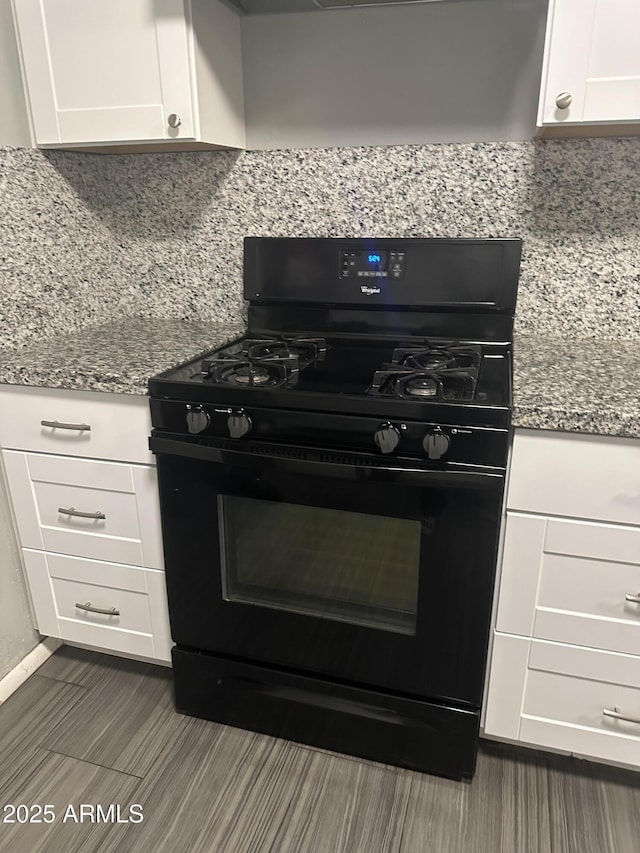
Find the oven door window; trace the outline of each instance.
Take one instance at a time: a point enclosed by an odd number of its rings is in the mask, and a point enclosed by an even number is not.
[[[421,536],[419,521],[335,509],[220,494],[218,498],[223,598],[228,601],[253,605],[349,623],[409,635],[416,634]]]

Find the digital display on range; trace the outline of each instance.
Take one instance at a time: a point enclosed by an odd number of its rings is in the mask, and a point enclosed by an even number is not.
[[[387,252],[372,253],[368,252],[366,253],[361,253],[366,261],[366,265],[369,269],[382,270],[386,269],[386,260]]]
[[[392,251],[374,249],[352,251],[346,250],[341,253],[341,278],[389,278],[396,279],[404,277],[405,251]]]

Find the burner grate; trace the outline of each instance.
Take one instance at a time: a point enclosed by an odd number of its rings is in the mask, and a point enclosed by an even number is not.
[[[481,353],[479,348],[454,342],[433,344],[427,341],[424,347],[404,347],[395,349],[392,356],[392,363],[399,366],[418,370],[469,369],[478,369],[480,365]]]
[[[326,339],[320,338],[293,336],[285,336],[281,338],[247,339],[244,343],[244,348],[249,358],[256,359],[273,356],[284,357],[297,356],[303,365],[313,361],[321,360],[325,357],[327,349]]]
[[[420,370],[392,367],[375,372],[372,384],[367,393],[371,395],[429,401],[468,401],[474,399],[477,380],[475,372],[460,369]]]
[[[261,359],[208,359],[203,361],[202,372],[205,377],[215,383],[236,386],[244,388],[259,387],[278,387],[295,384],[299,373],[299,365],[297,357],[288,355],[286,359],[275,357],[265,357]]]
[[[391,361],[375,372],[368,394],[396,398],[429,401],[468,401],[474,399],[481,360],[481,347],[462,344],[456,341],[434,342],[426,340],[421,346],[405,346],[394,349]]]
[[[283,337],[248,338],[221,350],[202,361],[201,372],[205,379],[214,383],[232,385],[247,388],[254,387],[269,388],[286,386],[291,388],[297,384],[300,370],[312,363],[324,359],[327,349],[326,339],[297,336],[281,336]]]

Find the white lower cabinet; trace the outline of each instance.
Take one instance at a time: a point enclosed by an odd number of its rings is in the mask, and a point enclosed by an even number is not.
[[[487,734],[519,741],[534,746],[545,747],[631,767],[640,767],[640,657],[495,633],[490,690],[485,727]]]
[[[542,432],[516,431],[507,501],[505,535],[486,705],[485,734],[632,767],[640,767],[640,463],[640,442],[630,439],[611,439]]]
[[[146,447],[150,425],[147,399],[105,394],[14,388],[0,391],[0,438],[2,457],[38,630],[43,634],[102,650],[169,662],[171,644],[164,574],[156,472],[152,459]]]
[[[23,549],[24,561],[39,629],[42,633],[82,644],[164,661],[169,661],[171,645],[163,573],[159,571],[31,550]]]

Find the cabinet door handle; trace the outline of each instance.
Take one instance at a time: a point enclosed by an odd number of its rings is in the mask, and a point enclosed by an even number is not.
[[[86,512],[77,510],[73,507],[66,508],[58,507],[58,513],[70,516],[93,519],[99,519],[103,520],[106,519],[106,515],[102,511]]]
[[[557,109],[563,110],[568,109],[572,102],[572,97],[570,93],[566,92],[562,92],[556,97],[555,101]]]
[[[182,120],[178,114],[173,113],[168,116],[168,123],[171,128],[174,129],[178,128],[182,123]]]
[[[91,431],[91,426],[85,423],[79,424],[66,423],[55,420],[43,420],[40,422],[42,426],[57,429],[62,429],[80,431]]]
[[[90,602],[82,603],[76,602],[75,605],[76,608],[85,611],[95,613],[108,615],[119,616],[120,615],[120,611],[114,607],[108,609],[92,606]]]
[[[638,594],[626,594],[625,597],[625,601],[633,603],[640,604],[640,593]]]
[[[640,717],[635,717],[627,715],[621,712],[617,706],[612,709],[604,708],[602,712],[604,716],[605,716],[636,724],[640,725]]]

